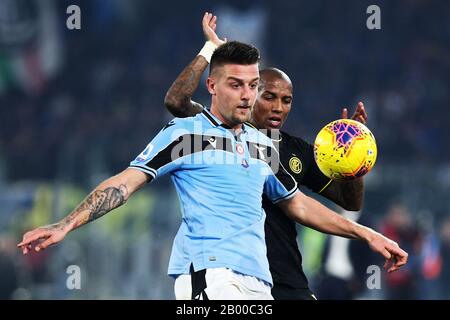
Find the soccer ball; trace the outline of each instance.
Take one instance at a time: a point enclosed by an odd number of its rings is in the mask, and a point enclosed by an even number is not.
[[[375,163],[377,155],[377,148],[375,138],[369,129],[361,123],[350,119],[340,119],[330,123],[320,130],[315,140],[314,147],[314,155],[316,163],[323,174],[332,179],[338,181],[351,180],[365,175],[372,169]]]

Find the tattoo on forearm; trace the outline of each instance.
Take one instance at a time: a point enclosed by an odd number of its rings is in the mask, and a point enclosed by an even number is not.
[[[195,110],[185,110],[190,106],[191,98],[198,86],[203,72],[206,68],[208,64],[207,62],[202,60],[204,58],[197,56],[181,73],[174,82],[170,88],[167,94],[167,101],[173,102],[177,105],[183,105],[183,112],[190,113],[186,115],[192,115],[196,113]]]
[[[75,221],[74,228],[78,227],[84,224],[99,218],[110,211],[120,206],[125,203],[128,195],[128,191],[126,186],[122,184],[118,187],[109,187],[104,190],[95,190],[67,217],[62,221],[62,225],[67,226]]]
[[[198,86],[202,74],[205,69],[206,65],[200,61],[200,57],[197,57],[185,68],[175,81],[171,89],[173,88],[173,95],[176,97],[188,96],[191,97],[195,91]]]

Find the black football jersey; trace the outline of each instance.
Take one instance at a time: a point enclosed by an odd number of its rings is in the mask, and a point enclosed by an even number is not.
[[[296,288],[308,288],[308,282],[302,268],[302,257],[296,241],[297,235],[295,222],[291,219],[277,206],[272,203],[268,198],[263,195],[263,207],[266,213],[265,232],[268,258],[271,272],[275,286],[278,284],[284,284]],[[281,163],[288,172],[294,177],[298,184],[306,187],[317,193],[321,192],[329,183],[331,180],[321,173],[315,162],[313,152],[313,146],[300,138],[292,136],[286,133],[281,131],[280,136],[281,140],[278,145]]]

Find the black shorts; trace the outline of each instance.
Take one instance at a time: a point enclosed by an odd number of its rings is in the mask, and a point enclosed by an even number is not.
[[[318,300],[313,293],[309,288],[298,288],[292,287],[288,285],[282,284],[275,284],[271,291],[272,295],[275,300]]]

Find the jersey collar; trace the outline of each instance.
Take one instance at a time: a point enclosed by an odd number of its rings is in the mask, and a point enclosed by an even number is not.
[[[202,112],[202,115],[215,127],[222,127],[226,129],[231,129],[229,126],[221,121],[215,116],[206,108],[204,108]],[[247,123],[243,124],[242,125],[242,132],[246,133],[247,131]]]

